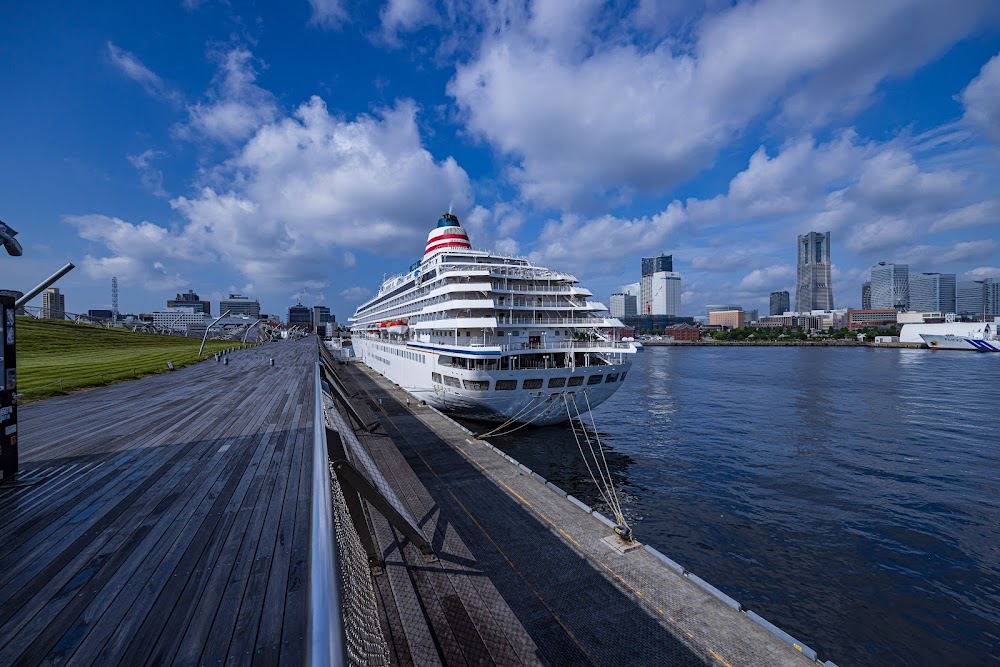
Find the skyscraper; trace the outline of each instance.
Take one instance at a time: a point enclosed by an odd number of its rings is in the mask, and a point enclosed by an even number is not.
[[[49,288],[43,293],[42,310],[41,317],[44,319],[56,319],[61,320],[65,318],[64,296],[58,288]]]
[[[909,274],[908,265],[881,262],[871,267],[871,303],[872,309],[886,309],[907,310],[909,306]]]
[[[956,294],[956,310],[957,314],[968,317],[982,318],[983,317],[986,294],[986,288],[985,281],[964,281],[957,283]]]
[[[672,255],[662,254],[656,257],[642,258],[642,276],[651,275],[658,272],[673,272]]]
[[[788,291],[779,291],[770,293],[770,304],[769,315],[780,315],[790,310],[790,295]]]
[[[834,310],[832,288],[830,247],[830,232],[810,232],[807,234],[798,236],[798,258],[797,281],[796,310],[802,312],[814,310]]]
[[[642,276],[641,287],[641,301],[638,305],[640,315],[666,315],[675,317],[680,315],[681,274],[673,271],[656,271],[651,274]]]
[[[871,294],[872,284],[870,280],[862,283],[861,299],[862,307],[861,305],[862,310],[869,310],[872,308],[871,303]]]
[[[611,295],[610,302],[610,312],[613,317],[620,318],[630,316],[634,316],[638,314],[637,305],[637,299],[634,295],[622,293],[616,293]]]
[[[909,304],[910,310],[921,312],[956,313],[956,278],[955,274],[932,273],[915,273],[909,277],[910,291]]]

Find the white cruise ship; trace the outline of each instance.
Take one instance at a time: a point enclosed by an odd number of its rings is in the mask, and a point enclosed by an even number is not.
[[[385,280],[376,296],[359,306],[351,320],[354,356],[417,398],[439,409],[473,419],[550,425],[567,419],[569,405],[574,415],[606,400],[617,390],[630,368],[634,344],[620,340],[622,321],[611,317],[603,304],[587,300],[593,293],[579,285],[574,276],[533,265],[528,260],[475,251],[455,215],[445,214],[428,236],[424,257],[404,274]]]

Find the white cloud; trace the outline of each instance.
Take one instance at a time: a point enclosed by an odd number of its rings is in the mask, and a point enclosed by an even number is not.
[[[371,294],[371,290],[360,286],[354,286],[345,289],[339,292],[339,296],[347,302],[360,302]]]
[[[309,4],[311,9],[311,15],[309,20],[309,24],[327,30],[338,29],[350,20],[348,13],[344,6],[343,0],[309,0]]]
[[[978,267],[964,273],[963,278],[967,280],[982,280],[986,278],[996,278],[1000,279],[1000,267],[985,267]]]
[[[122,49],[109,41],[106,44],[107,55],[113,65],[129,78],[140,84],[149,95],[174,103],[178,103],[182,100],[180,94],[168,86],[161,77],[147,67],[132,53]]]
[[[162,171],[152,166],[153,161],[163,156],[165,152],[152,149],[148,149],[137,155],[128,155],[127,158],[131,165],[138,170],[141,182],[146,189],[155,196],[165,198],[169,196],[163,187],[163,176]]]
[[[205,101],[188,106],[188,122],[177,128],[179,134],[186,138],[205,137],[229,143],[237,142],[247,138],[263,124],[274,120],[278,114],[277,102],[272,94],[256,85],[256,72],[253,55],[242,46],[217,55],[220,69],[214,78]]]
[[[960,98],[965,107],[964,120],[996,144],[1000,146],[1000,53],[989,60],[982,68],[979,74],[961,93]]]
[[[931,231],[945,231],[987,224],[1000,225],[1000,200],[995,199],[978,202],[958,209],[942,217],[931,225]]]
[[[511,10],[498,32],[487,31],[477,54],[468,62],[459,65],[447,89],[459,107],[467,130],[517,162],[508,174],[525,199],[546,206],[568,208],[630,197],[633,192],[664,192],[711,164],[719,148],[737,136],[752,120],[779,109],[786,123],[821,124],[865,106],[881,81],[893,75],[906,74],[943,52],[948,46],[997,15],[997,5],[982,0],[957,6],[889,0],[882,2],[801,3],[784,0],[740,4],[703,18],[696,27],[690,48],[669,38],[647,48],[636,47],[619,28],[600,44],[590,36],[604,33],[606,16],[591,11],[592,3],[580,3],[584,10],[571,12],[551,3],[532,4],[530,14]]]
[[[768,293],[787,286],[794,278],[796,274],[795,268],[787,264],[776,264],[759,269],[754,269],[740,280],[739,290],[761,293]]]
[[[379,12],[383,39],[390,44],[397,45],[400,33],[412,33],[423,27],[436,24],[438,18],[433,2],[426,0],[389,0]]]

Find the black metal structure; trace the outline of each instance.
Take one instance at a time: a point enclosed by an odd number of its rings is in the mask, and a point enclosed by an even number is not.
[[[15,327],[15,302],[20,293],[10,292],[0,292],[0,482],[8,482],[14,478],[18,472],[16,383],[17,383],[15,342],[16,338]]]

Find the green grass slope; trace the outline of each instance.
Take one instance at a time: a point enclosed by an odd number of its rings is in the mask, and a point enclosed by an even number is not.
[[[168,360],[177,368],[196,362],[200,340],[132,332],[121,329],[106,329],[67,321],[37,320],[27,317],[18,317],[16,323],[18,392],[25,394],[25,400],[35,400],[81,388],[98,386],[120,380],[166,371]],[[202,358],[239,344],[231,341],[207,341]]]

